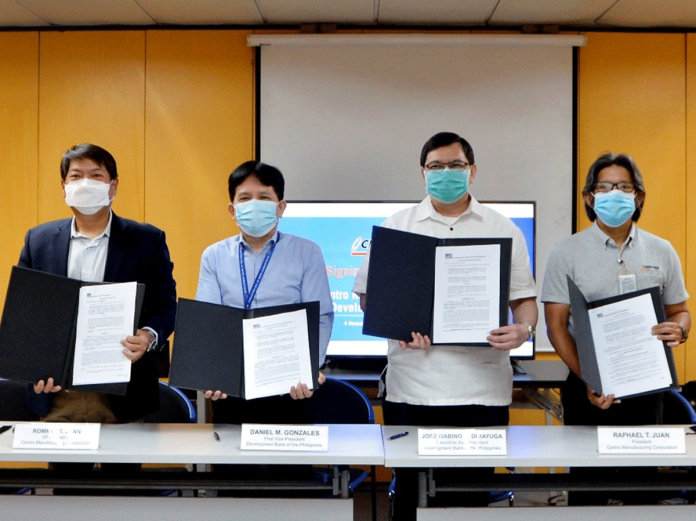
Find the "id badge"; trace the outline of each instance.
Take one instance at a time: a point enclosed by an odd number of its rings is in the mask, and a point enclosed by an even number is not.
[[[627,268],[624,262],[620,261],[618,273],[619,285],[619,293],[624,294],[638,290],[637,289],[637,285],[636,274],[631,269]]]

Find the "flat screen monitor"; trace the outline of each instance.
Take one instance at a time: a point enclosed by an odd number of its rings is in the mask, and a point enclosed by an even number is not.
[[[387,357],[387,340],[364,335],[362,331],[363,317],[358,298],[352,291],[354,281],[368,250],[373,226],[381,224],[385,219],[398,211],[413,206],[417,201],[394,202],[290,201],[279,224],[279,231],[307,238],[315,242],[321,247],[326,265],[335,315],[333,330],[327,353],[327,359]],[[510,218],[522,231],[526,241],[533,273],[535,264],[535,202],[481,202],[487,206]],[[515,359],[533,359],[535,354],[534,341],[530,339],[518,349],[511,351],[511,357]]]

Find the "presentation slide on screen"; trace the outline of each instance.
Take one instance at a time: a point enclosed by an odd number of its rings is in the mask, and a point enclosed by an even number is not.
[[[381,224],[386,218],[400,210],[413,206],[416,202],[294,202],[290,201],[279,225],[279,231],[304,237],[317,243],[322,249],[334,307],[335,317],[331,341],[328,348],[328,356],[385,356],[387,352],[387,341],[362,334],[363,316],[358,298],[352,291],[354,281],[368,250],[373,226]],[[530,257],[530,264],[534,270],[534,217],[535,203],[517,203],[482,203],[510,218],[523,232]],[[516,357],[525,358],[533,356],[533,345],[531,341],[511,353]]]

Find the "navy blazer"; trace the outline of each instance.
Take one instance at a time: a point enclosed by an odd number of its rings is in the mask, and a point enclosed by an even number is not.
[[[136,282],[145,284],[144,300],[138,327],[148,326],[157,332],[159,344],[163,344],[174,330],[176,310],[176,286],[172,275],[173,267],[167,246],[164,232],[151,225],[121,218],[113,213],[104,277],[105,282]],[[25,244],[20,256],[19,266],[67,277],[67,268],[72,218],[42,224],[29,230],[25,238]],[[146,354],[132,365],[130,382],[125,396],[108,395],[114,415],[121,421],[133,421],[158,410],[159,406],[158,378],[155,352]],[[28,395],[30,407],[40,416],[46,416],[50,407],[50,394],[36,394],[31,389]]]

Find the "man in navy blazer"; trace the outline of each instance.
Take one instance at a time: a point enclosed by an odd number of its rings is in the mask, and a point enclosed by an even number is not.
[[[92,144],[75,145],[64,154],[61,164],[61,183],[67,203],[73,211],[74,218],[46,223],[29,230],[20,257],[19,266],[91,282],[136,282],[145,284],[145,294],[137,332],[122,341],[124,355],[132,361],[131,376],[125,397],[72,390],[68,392],[55,385],[52,377],[38,382],[28,391],[28,403],[37,414],[49,421],[69,421],[110,423],[133,421],[159,409],[159,397],[156,352],[166,341],[174,329],[176,306],[176,288],[172,274],[173,268],[163,232],[153,226],[118,217],[110,209],[119,186],[115,160],[107,150]]]

